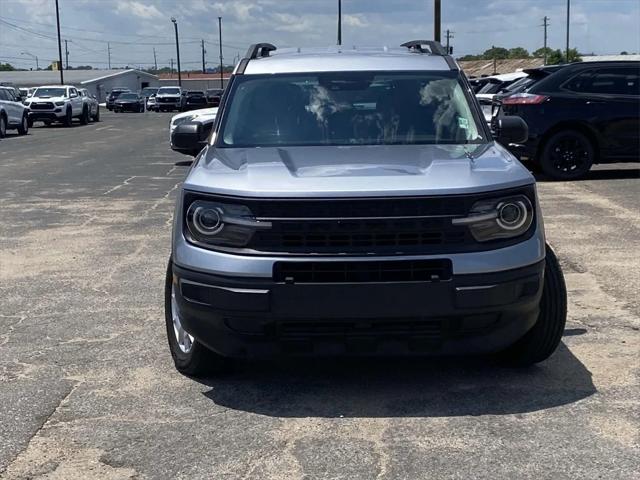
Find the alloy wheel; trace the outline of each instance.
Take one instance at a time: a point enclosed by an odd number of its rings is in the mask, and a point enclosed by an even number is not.
[[[561,172],[570,174],[580,170],[591,163],[590,158],[590,152],[588,148],[581,139],[573,136],[567,136],[558,139],[550,150],[550,154],[553,168]]]

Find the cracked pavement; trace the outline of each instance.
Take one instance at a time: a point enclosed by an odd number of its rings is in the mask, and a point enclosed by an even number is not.
[[[167,141],[169,114],[104,114],[102,123],[68,129],[35,127],[26,138],[12,135],[0,142],[0,405],[0,478],[117,479],[139,478],[354,479],[485,478],[554,479],[573,478],[634,479],[640,477],[639,391],[640,353],[640,188],[638,164],[597,167],[587,180],[570,183],[538,182],[548,239],[561,259],[569,292],[569,318],[562,344],[551,359],[529,370],[504,369],[483,358],[274,361],[243,365],[230,375],[198,381],[180,375],[174,370],[166,343],[163,314],[163,287],[175,193],[187,170],[186,157],[170,152]]]

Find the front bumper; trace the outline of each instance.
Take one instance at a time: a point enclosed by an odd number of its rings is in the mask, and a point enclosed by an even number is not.
[[[270,278],[248,278],[211,275],[173,265],[173,280],[182,323],[186,330],[202,343],[223,356],[239,358],[291,354],[314,355],[439,355],[496,352],[512,344],[524,335],[537,321],[544,271],[544,260],[525,267],[501,272],[451,276],[449,280],[438,281],[357,283],[279,283]]]
[[[29,112],[29,119],[33,121],[40,121],[44,120],[57,121],[65,118],[66,116],[65,112],[61,106],[52,111],[44,111],[38,110]]]
[[[115,104],[114,106],[114,110],[138,112],[142,106],[138,104]]]

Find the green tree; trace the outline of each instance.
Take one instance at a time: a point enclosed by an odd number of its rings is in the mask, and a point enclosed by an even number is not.
[[[516,59],[530,58],[529,57],[529,51],[524,48],[520,47],[516,47],[514,48],[510,48],[509,51],[509,58]]]
[[[538,58],[543,58],[545,55],[545,47],[541,47],[533,52],[531,56]],[[546,53],[548,57],[553,51],[553,49],[549,47],[546,47]]]
[[[473,55],[469,54],[459,58],[457,59],[463,61],[477,60],[481,60],[482,55]]]
[[[16,69],[11,64],[7,63],[0,63],[0,71],[15,71]]]
[[[554,65],[564,63],[566,63],[565,54],[563,50],[557,49],[551,52],[547,59],[547,65]],[[574,62],[581,62],[582,60],[576,48],[571,49],[570,47],[569,52],[569,63]]]
[[[487,50],[482,54],[482,58],[487,59],[505,59],[509,58],[509,50],[505,48],[501,47],[492,46],[491,48]]]

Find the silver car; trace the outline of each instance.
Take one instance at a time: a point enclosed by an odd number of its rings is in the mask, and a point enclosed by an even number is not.
[[[546,243],[534,178],[502,145],[526,139],[527,125],[517,117],[502,118],[493,137],[461,69],[437,42],[411,41],[396,49],[358,49],[278,50],[271,44],[253,45],[233,73],[211,133],[206,135],[198,123],[186,122],[176,127],[171,140],[175,148],[198,155],[178,195],[165,291],[166,326],[171,353],[178,371],[195,376],[227,367],[229,359],[284,355],[439,355],[492,353],[513,365],[529,365],[547,359],[559,345],[566,319],[566,291],[562,273],[553,251]]]

